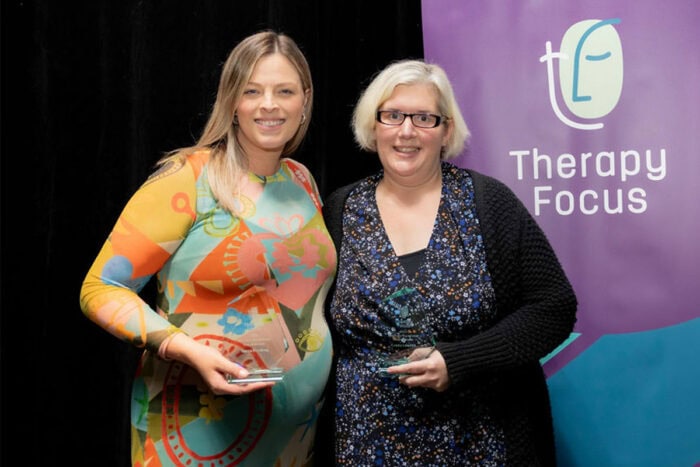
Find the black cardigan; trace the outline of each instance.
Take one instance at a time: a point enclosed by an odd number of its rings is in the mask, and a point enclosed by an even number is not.
[[[499,322],[494,326],[464,341],[438,343],[437,348],[445,359],[452,386],[465,385],[480,386],[482,393],[489,394],[504,426],[508,466],[552,466],[556,464],[552,418],[546,379],[539,360],[563,342],[573,330],[576,319],[577,300],[572,287],[546,236],[524,205],[506,185],[492,177],[469,169],[474,183],[476,207],[495,293]],[[342,213],[346,198],[359,181],[337,189],[326,198],[323,209],[325,221],[339,253],[342,240]],[[320,465],[328,465],[333,445],[332,434],[334,379],[332,374],[318,432],[317,446]],[[333,293],[333,286],[326,301],[326,318],[335,335],[328,309]]]

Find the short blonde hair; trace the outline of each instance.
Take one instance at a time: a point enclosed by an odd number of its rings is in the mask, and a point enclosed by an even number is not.
[[[450,119],[453,125],[453,129],[448,142],[442,153],[441,158],[445,160],[455,157],[461,153],[470,134],[454,95],[452,86],[445,72],[439,65],[427,63],[422,60],[411,59],[393,62],[375,76],[360,97],[353,112],[352,125],[356,142],[364,150],[376,152],[376,138],[375,134],[376,112],[380,107],[391,95],[397,85],[429,84],[434,86],[438,93],[438,109],[440,114]]]

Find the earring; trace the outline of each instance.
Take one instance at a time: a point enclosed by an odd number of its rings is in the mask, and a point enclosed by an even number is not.
[[[239,124],[239,122],[238,118],[237,113],[234,113],[233,120],[233,124],[234,126],[238,126]]]

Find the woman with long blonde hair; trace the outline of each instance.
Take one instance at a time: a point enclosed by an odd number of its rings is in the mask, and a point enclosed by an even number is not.
[[[131,421],[133,466],[187,465],[198,466],[240,465],[259,466],[308,464],[312,457],[315,426],[331,364],[331,341],[322,311],[325,295],[335,274],[336,252],[323,220],[317,185],[306,167],[291,158],[307,133],[313,103],[313,87],[308,63],[296,43],[285,35],[266,30],[243,39],[232,51],[224,65],[212,113],[196,145],[171,151],[159,163],[158,170],[131,196],[85,278],[80,293],[80,306],[87,317],[120,339],[144,348],[133,382]],[[158,283],[157,304],[146,303],[138,294],[154,275]]]

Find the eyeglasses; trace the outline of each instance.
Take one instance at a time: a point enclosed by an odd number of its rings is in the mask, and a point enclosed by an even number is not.
[[[408,113],[392,110],[378,110],[376,116],[376,120],[383,124],[393,126],[398,126],[403,124],[406,117],[410,117],[412,123],[415,127],[424,128],[436,128],[443,120],[447,120],[447,117],[440,116],[428,113]]]

